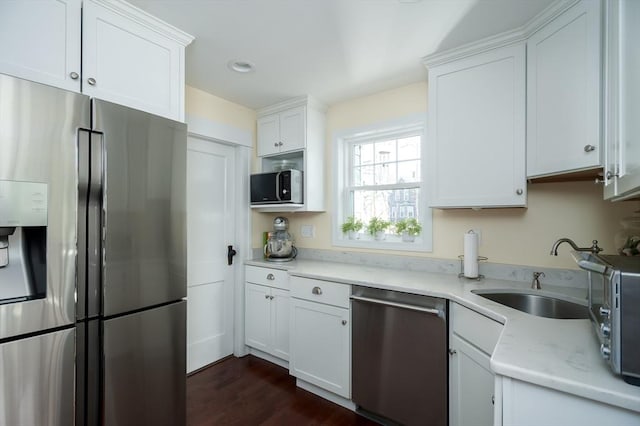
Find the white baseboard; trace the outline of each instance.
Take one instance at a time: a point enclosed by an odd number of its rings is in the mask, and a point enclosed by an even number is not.
[[[310,392],[327,400],[355,412],[356,406],[352,401],[321,388],[300,379],[296,379],[296,385],[300,388]]]
[[[289,370],[289,365],[288,361],[279,358],[272,355],[256,349],[249,347],[249,354],[250,354],[275,364],[288,370]]]

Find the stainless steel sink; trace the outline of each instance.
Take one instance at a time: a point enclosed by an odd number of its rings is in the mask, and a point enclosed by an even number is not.
[[[549,318],[558,319],[589,319],[588,307],[579,304],[545,295],[532,294],[528,293],[519,293],[504,291],[498,291],[494,292],[481,290],[472,292],[485,298],[532,315]]]

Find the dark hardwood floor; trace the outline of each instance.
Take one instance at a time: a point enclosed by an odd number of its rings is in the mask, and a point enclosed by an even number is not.
[[[256,357],[250,355],[242,358],[230,357],[187,378],[187,422],[188,426],[223,425],[349,425],[367,426],[377,424],[344,408],[296,387],[295,378],[289,375],[287,370]]]

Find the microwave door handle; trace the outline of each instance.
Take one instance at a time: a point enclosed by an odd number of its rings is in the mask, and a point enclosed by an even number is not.
[[[280,192],[280,186],[281,172],[278,172],[276,175],[276,197],[278,201],[281,201]]]

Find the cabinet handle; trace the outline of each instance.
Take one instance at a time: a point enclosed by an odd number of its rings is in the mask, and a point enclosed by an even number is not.
[[[593,145],[588,144],[584,146],[584,152],[591,152],[595,150],[597,148]]]
[[[275,276],[273,274],[269,273],[266,278],[271,281],[275,280]]]
[[[274,298],[274,296],[272,295],[268,298],[271,300],[275,299]]]
[[[277,141],[276,143],[275,141],[274,146],[274,147],[278,147],[279,146]]]
[[[280,141],[278,144],[279,147],[282,147],[283,146],[283,142]]]
[[[69,75],[71,79],[76,80],[79,78],[79,74],[75,72],[71,72]]]
[[[265,299],[269,299],[270,296],[269,295],[265,295]]]
[[[457,352],[455,349],[449,349],[448,352],[450,355],[454,355],[458,353]]]
[[[492,405],[495,405],[495,397],[493,394],[491,398]]]
[[[524,189],[519,188],[516,190],[516,194],[518,195],[522,195],[524,191],[522,190]]]
[[[342,320],[341,323],[343,326],[347,324],[347,321],[346,320]]]
[[[312,294],[317,295],[322,295],[322,289],[320,287],[316,286],[317,287],[313,287],[312,292]]]
[[[96,85],[96,80],[93,78],[88,78],[87,80],[88,84],[94,86],[92,85]]]

